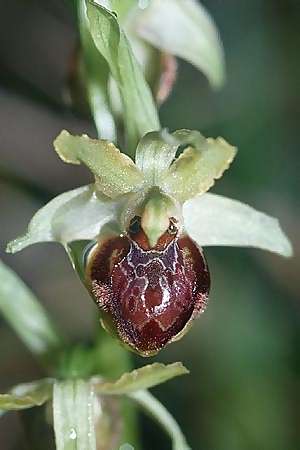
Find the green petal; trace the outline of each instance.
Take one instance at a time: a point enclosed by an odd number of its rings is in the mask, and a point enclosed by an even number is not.
[[[43,380],[21,384],[16,386],[7,394],[0,394],[0,408],[2,411],[13,410],[19,410],[42,405],[51,398],[52,394],[53,386],[53,380],[49,379],[45,379]]]
[[[97,140],[89,138],[87,135],[77,136],[73,136],[64,129],[54,142],[54,147],[61,159],[68,163],[77,164],[84,163],[92,172],[96,178],[97,189],[108,197],[115,198],[126,193],[136,190],[143,184],[143,175],[138,169],[130,158],[122,153],[111,143],[105,140]]]
[[[89,30],[89,24],[86,12],[86,0],[78,0],[78,15],[83,57],[84,71],[86,82],[86,86],[91,110],[95,123],[99,137],[112,141],[116,141],[116,127],[109,101],[108,90],[109,68],[107,63],[104,58],[100,55],[95,45]]]
[[[24,343],[33,353],[41,356],[57,348],[62,346],[61,340],[58,334],[47,315],[47,314],[35,296],[17,275],[0,261],[0,312]]]
[[[142,389],[146,389],[155,386],[175,377],[189,373],[189,371],[179,362],[167,365],[156,363],[151,364],[124,374],[115,382],[103,382],[95,383],[95,388],[96,392],[102,394],[116,395],[127,394]]]
[[[216,27],[211,17],[203,6],[195,0],[152,0],[149,5],[145,10],[140,12],[137,22],[137,30],[139,35],[150,43],[155,47],[179,57],[183,58],[194,65],[206,75],[213,87],[219,87],[223,84],[225,76],[224,57],[222,44]]]
[[[96,435],[95,426],[97,413],[101,412],[100,405],[90,382],[81,380],[69,380],[62,382],[56,382],[54,386],[53,395],[53,411],[56,446],[56,450],[96,450]]]
[[[56,241],[65,244],[77,240],[95,238],[103,225],[112,219],[115,215],[116,203],[106,200],[102,200],[95,194],[93,185],[78,188],[60,195],[56,197],[36,213],[29,224],[27,233],[23,236],[16,239],[8,244],[7,251],[11,253],[17,252],[34,243],[50,241]]]
[[[291,256],[293,252],[291,244],[286,236],[280,227],[278,220],[258,211],[247,205],[242,203],[222,196],[211,194],[207,194],[190,200],[183,205],[183,212],[185,229],[192,239],[196,241],[200,246],[233,246],[256,247],[274,252],[287,257]]]
[[[227,169],[234,158],[236,153],[236,148],[228,144],[224,139],[220,138],[215,139],[209,138],[201,141],[199,137],[199,143],[194,147],[188,147],[170,167],[161,184],[162,189],[167,193],[174,196],[177,200],[183,202],[199,194],[202,194],[212,187],[216,179],[220,178],[225,170]]]
[[[118,86],[123,103],[125,126],[127,137],[128,152],[133,154],[137,143],[142,136],[150,131],[158,130],[160,126],[157,112],[150,89],[145,80],[141,69],[132,51],[129,43],[114,14],[106,9],[92,2],[87,2],[87,8],[88,16],[90,23],[90,30],[96,46],[109,65],[111,73]]]
[[[139,404],[145,411],[148,414],[162,426],[166,432],[170,437],[172,441],[172,450],[191,450],[179,426],[175,420],[165,407],[153,396],[148,391],[142,390],[140,391],[131,393],[129,396]]]

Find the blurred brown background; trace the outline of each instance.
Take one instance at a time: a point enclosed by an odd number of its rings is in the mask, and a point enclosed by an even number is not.
[[[221,135],[239,148],[238,156],[231,169],[217,185],[215,191],[246,202],[278,218],[294,244],[296,256],[289,261],[257,250],[220,248],[207,248],[206,253],[212,274],[212,294],[209,308],[185,338],[161,353],[158,359],[165,362],[182,360],[191,371],[191,376],[170,382],[154,390],[157,395],[174,414],[183,428],[194,450],[295,450],[300,447],[299,377],[300,373],[299,234],[299,193],[300,13],[300,2],[295,0],[205,0],[205,4],[215,19],[222,37],[226,54],[228,80],[224,89],[217,93],[211,91],[204,77],[192,67],[180,62],[178,81],[171,97],[161,110],[162,124],[172,129],[187,127],[198,129],[207,135]],[[22,232],[34,212],[43,204],[58,193],[87,183],[89,175],[85,169],[61,164],[52,148],[52,141],[62,128],[96,135],[91,121],[74,114],[64,101],[64,87],[71,56],[77,40],[75,24],[66,4],[58,0],[1,0],[0,9],[0,257],[17,272],[38,296],[62,328],[77,341],[90,338],[96,309],[74,274],[62,248],[53,244],[33,246],[14,256],[4,255],[5,243]],[[0,318],[0,393],[13,384],[42,376],[36,363],[20,341]],[[0,450],[19,449],[23,433],[16,414],[9,413],[0,420]],[[144,450],[169,449],[169,442],[155,424],[141,416]],[[136,357],[136,365],[149,362]]]

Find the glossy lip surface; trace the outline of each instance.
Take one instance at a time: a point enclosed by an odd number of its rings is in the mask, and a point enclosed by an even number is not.
[[[207,302],[210,283],[209,273],[205,259],[200,249],[186,236],[180,236],[166,232],[159,240],[155,248],[149,249],[145,234],[141,231],[127,236],[113,237],[96,246],[90,256],[87,271],[90,287],[93,297],[101,310],[108,313],[121,340],[137,352],[145,356],[149,356],[155,354],[182,331],[190,320],[194,318],[204,310]]]

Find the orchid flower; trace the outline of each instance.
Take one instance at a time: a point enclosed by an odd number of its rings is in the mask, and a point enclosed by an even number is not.
[[[280,228],[277,220],[235,200],[207,192],[229,166],[236,154],[236,149],[221,138],[206,138],[197,131],[179,130],[171,134],[164,130],[146,133],[136,148],[135,162],[116,148],[114,144],[105,140],[90,139],[87,135],[74,136],[63,130],[53,144],[62,161],[73,164],[85,164],[95,176],[95,183],[59,195],[38,211],[31,221],[26,234],[8,244],[8,251],[14,253],[34,243],[46,241],[55,241],[63,244],[82,280],[101,311],[101,322],[105,329],[117,337],[124,345],[144,356],[151,356],[167,345],[183,336],[197,317],[205,310],[209,296],[210,280],[209,271],[202,247],[218,245],[256,247],[274,252],[287,257],[292,255],[291,244]],[[182,145],[187,148],[177,157],[177,151]]]

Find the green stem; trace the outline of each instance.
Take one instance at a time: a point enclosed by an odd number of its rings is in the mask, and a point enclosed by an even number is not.
[[[106,139],[110,141],[116,141],[117,137],[117,131],[113,115],[111,110],[108,92],[109,70],[108,64],[98,51],[94,43],[90,33],[86,11],[86,4],[85,0],[78,0],[78,18],[81,41],[82,51],[83,74],[88,96],[88,100],[99,138]]]
[[[143,390],[139,391],[133,392],[127,395],[134,400],[154,419],[164,428],[167,434],[171,437],[173,446],[173,450],[191,450],[186,441],[185,437],[181,431],[179,426],[173,417],[168,411],[156,398],[151,395],[149,391]]]

